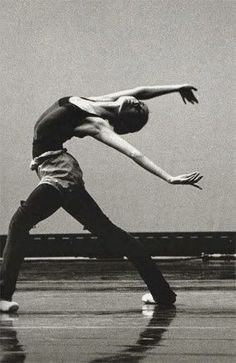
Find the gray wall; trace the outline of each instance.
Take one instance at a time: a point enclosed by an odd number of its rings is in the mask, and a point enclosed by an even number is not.
[[[78,95],[91,96],[145,84],[190,83],[198,87],[199,106],[184,105],[180,97],[174,94],[149,101],[151,111],[149,123],[142,132],[125,137],[134,145],[159,165],[173,175],[199,170],[204,176],[202,183],[203,191],[187,186],[171,186],[143,170],[122,155],[91,139],[72,140],[66,145],[79,161],[83,169],[87,188],[112,220],[130,231],[202,231],[233,230],[234,187],[232,174],[233,168],[233,83],[232,45],[233,41],[233,1],[125,0],[82,1],[48,0],[44,1],[32,0],[1,0],[0,28],[1,32],[1,85],[0,89],[1,105],[1,234],[6,233],[9,220],[21,200],[26,198],[37,183],[37,177],[29,170],[33,126],[40,113],[58,98],[67,95]],[[62,211],[58,211],[55,215],[40,224],[34,232],[38,233],[63,232],[80,232],[83,228]]]

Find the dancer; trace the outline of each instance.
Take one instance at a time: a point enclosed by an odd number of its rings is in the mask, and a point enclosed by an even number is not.
[[[140,166],[156,176],[171,184],[187,184],[201,189],[197,184],[202,177],[199,173],[195,172],[174,177],[162,169],[129,143],[123,139],[120,135],[139,131],[147,123],[149,112],[147,105],[142,101],[174,92],[179,93],[185,103],[198,103],[193,91],[198,91],[194,87],[187,85],[174,85],[170,86],[155,86],[139,87],[102,96],[85,98],[72,96],[62,98],[56,102],[41,115],[34,127],[33,146],[33,158],[30,169],[35,170],[40,180],[39,184],[26,201],[22,201],[20,206],[12,217],[9,227],[7,242],[3,254],[0,279],[0,312],[12,312],[18,309],[18,304],[12,301],[12,296],[15,290],[19,270],[25,255],[26,243],[29,237],[29,231],[34,225],[50,216],[61,207],[75,218],[88,230],[103,240],[107,249],[121,256],[127,256],[136,268],[146,284],[150,292],[143,297],[143,301],[165,305],[170,305],[175,302],[176,296],[143,245],[129,234],[112,223],[85,189],[81,167],[73,156],[68,153],[63,143],[73,137],[81,138],[89,136],[113,148],[127,156]]]

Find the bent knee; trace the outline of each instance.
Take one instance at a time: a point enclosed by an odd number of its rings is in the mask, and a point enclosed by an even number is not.
[[[109,218],[104,215],[104,216],[98,218],[94,218],[92,215],[91,218],[87,218],[86,221],[82,222],[84,226],[84,229],[89,231],[94,234],[98,236],[103,236],[107,234],[111,233],[115,226],[113,224],[109,219]]]

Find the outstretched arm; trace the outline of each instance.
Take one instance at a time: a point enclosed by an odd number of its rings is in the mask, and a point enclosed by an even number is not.
[[[189,184],[201,189],[196,183],[203,177],[199,173],[195,172],[194,173],[186,174],[175,177],[172,176],[158,166],[129,143],[125,140],[115,133],[110,129],[106,127],[101,127],[96,134],[90,135],[99,141],[115,149],[124,154],[130,158],[137,163],[137,164],[151,173],[159,177],[167,182],[171,184]]]
[[[101,96],[91,97],[92,100],[99,101],[115,101],[121,97],[130,96],[134,97],[139,100],[145,100],[154,98],[163,95],[173,93],[179,93],[186,104],[186,100],[191,103],[198,103],[198,102],[192,91],[197,91],[196,88],[187,84],[182,85],[150,86],[143,86],[134,88],[113,93]]]

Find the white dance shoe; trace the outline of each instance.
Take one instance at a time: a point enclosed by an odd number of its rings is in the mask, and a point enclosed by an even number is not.
[[[176,299],[176,294],[171,290],[169,290],[167,294],[163,292],[160,298],[159,298],[155,301],[153,297],[150,293],[147,293],[142,296],[142,302],[145,304],[157,304],[163,306],[171,306],[175,303]]]
[[[142,298],[142,302],[145,304],[157,304],[150,293],[147,293],[143,295]]]
[[[0,299],[0,312],[3,313],[14,313],[18,310],[19,306],[16,302],[11,301],[3,300]]]

